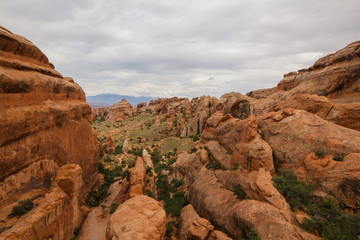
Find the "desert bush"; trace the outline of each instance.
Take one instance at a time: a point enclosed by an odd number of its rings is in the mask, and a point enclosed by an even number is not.
[[[216,161],[213,162],[209,163],[206,165],[207,170],[208,169],[216,169],[214,170],[219,169],[221,168],[220,164]]]
[[[298,181],[295,174],[291,171],[286,170],[285,168],[281,168],[278,175],[272,178],[275,186],[278,190],[288,201],[292,209],[296,207],[303,209],[309,204],[309,200],[311,196],[310,191],[316,186],[311,184],[307,184],[301,181]]]
[[[246,194],[243,189],[243,188],[240,184],[236,184],[238,185],[235,185],[234,190],[234,195],[236,195],[239,200],[244,200],[246,196]]]
[[[30,199],[24,199],[26,200],[19,201],[17,205],[15,206],[13,206],[12,211],[8,216],[10,218],[15,217],[19,217],[25,214],[30,211],[33,207],[33,201]]]
[[[171,238],[171,234],[173,231],[174,226],[175,222],[176,221],[172,220],[168,222],[166,226],[166,231],[165,236],[169,238],[170,236]]]
[[[335,155],[333,158],[333,160],[338,161],[344,161],[344,156],[342,155]]]
[[[119,205],[118,203],[112,203],[110,209],[110,214],[113,214],[115,212]]]
[[[123,152],[122,147],[124,146],[116,146],[115,151],[116,154],[122,154]]]
[[[321,158],[325,156],[326,154],[327,153],[321,150],[317,150],[315,153],[315,155]]]
[[[324,239],[333,240],[355,240],[359,239],[360,233],[360,217],[356,215],[352,215],[348,214],[342,212],[337,201],[333,199],[329,198],[327,199],[316,199],[313,203],[309,205],[306,211],[311,218],[312,219],[305,219],[300,225],[301,227],[310,232],[315,233],[319,233]]]

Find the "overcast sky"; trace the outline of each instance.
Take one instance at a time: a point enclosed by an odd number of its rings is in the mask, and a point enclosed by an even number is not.
[[[88,96],[103,93],[116,93],[124,95],[163,97],[179,96],[190,97],[205,95],[220,96],[224,93],[234,91],[244,93],[256,89],[273,87],[280,81],[285,73],[311,66],[318,58],[333,52],[360,38],[360,0],[304,0],[300,1],[280,0],[175,0],[63,0],[59,1],[39,0],[0,0],[0,24],[15,33],[25,36],[43,51],[61,74],[72,77],[82,86]]]

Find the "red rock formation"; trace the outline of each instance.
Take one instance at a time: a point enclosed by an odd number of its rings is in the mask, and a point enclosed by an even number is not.
[[[142,112],[146,111],[146,104],[147,106],[146,102],[144,102],[137,104],[136,112],[137,111],[138,112]]]
[[[203,240],[207,239],[220,240],[232,240],[227,235],[219,231],[214,232],[214,227],[209,221],[205,219],[200,217],[196,212],[191,204],[189,204],[181,210],[180,219],[180,240],[195,239]]]
[[[49,160],[60,166],[70,163],[78,163],[83,169],[83,177],[87,184],[84,188],[85,192],[89,191],[97,182],[97,159],[101,150],[101,147],[91,126],[91,109],[85,100],[85,95],[81,87],[69,78],[63,78],[54,68],[43,53],[27,39],[0,28],[0,137],[0,157],[2,161],[0,168],[0,181],[43,160]],[[24,191],[24,189],[8,188],[8,192],[14,193],[19,190]],[[39,173],[45,171],[38,168]],[[36,176],[36,171],[31,172]]]
[[[106,237],[109,239],[115,239],[122,240],[135,239],[152,240],[163,239],[165,232],[165,228],[166,214],[159,202],[145,195],[137,195],[122,203],[112,215],[108,224]]]
[[[305,159],[303,165],[295,171],[295,174],[302,180],[313,183],[321,187],[321,190],[333,196],[337,199],[346,207],[354,210],[359,213],[360,209],[360,194],[359,190],[360,178],[360,153],[353,153],[348,155],[343,158],[343,161],[333,161],[333,155],[328,155],[323,157],[319,157],[314,153],[310,153]]]
[[[182,98],[174,97],[172,98],[160,98],[156,100],[151,100],[147,108],[148,109],[153,112],[156,113],[162,114],[166,114],[171,111],[172,111],[174,116],[175,113],[180,114],[186,115],[188,116],[193,111],[192,106],[188,98]]]
[[[130,179],[130,183],[129,196],[132,197],[139,194],[143,194],[143,190],[145,183],[144,184],[145,176],[145,172],[146,170],[144,165],[144,161],[142,157],[138,157],[136,161],[135,167],[131,170]]]
[[[277,102],[267,110],[268,112],[281,110],[287,108],[293,108],[301,110],[304,110],[317,115],[324,119],[342,126],[350,128],[357,130],[360,130],[360,102],[348,103],[337,103],[335,104],[329,101],[326,97],[322,96],[313,95],[307,94],[297,94],[297,95],[289,97],[283,100]]]
[[[0,209],[5,208],[16,199],[20,199],[35,189],[49,190],[56,176],[72,174],[72,169],[62,168],[66,173],[58,172],[59,167],[72,163],[80,165],[80,177],[75,185],[68,182],[64,185],[59,182],[60,188],[55,187],[35,209],[25,219],[20,227],[13,230],[20,239],[30,239],[54,236],[58,236],[57,239],[70,238],[76,224],[73,220],[79,223],[79,213],[72,205],[82,205],[89,191],[93,190],[99,181],[97,173],[98,157],[101,151],[101,146],[91,125],[91,109],[86,102],[84,93],[80,86],[71,79],[62,77],[39,49],[28,40],[0,27],[0,181]],[[76,204],[72,194],[77,192],[79,187],[82,194],[76,197]]]
[[[106,117],[106,121],[122,121],[126,119],[128,117],[132,116],[135,111],[133,107],[126,99],[123,99],[119,102],[114,104],[110,107],[107,109],[108,113]]]
[[[327,121],[315,115],[301,110],[285,109],[277,112],[272,112],[258,117],[258,123],[264,139],[271,147],[276,157],[275,161],[278,166],[283,165],[288,168],[295,169],[299,168],[303,163],[305,158],[312,152],[319,150],[325,151],[331,154],[342,154],[344,155],[352,153],[360,152],[360,132],[355,130],[349,129]]]
[[[203,146],[215,160],[219,162],[223,169],[231,169],[237,164],[243,168],[252,171],[260,168],[264,168],[274,174],[274,168],[272,155],[272,151],[269,145],[263,140],[258,132],[258,127],[256,122],[256,118],[252,115],[247,119],[243,120],[233,117],[229,114],[224,116],[221,112],[217,112],[207,121],[205,129],[201,136],[200,146]]]
[[[46,239],[50,238],[57,239],[69,239],[73,234],[75,227],[79,226],[84,215],[84,212],[80,209],[79,201],[82,197],[83,192],[81,191],[82,183],[82,171],[79,165],[73,164],[63,166],[59,171],[58,175],[53,184],[52,190],[41,199],[37,200],[36,206],[28,213],[18,221],[9,229],[2,233],[0,237],[2,239]]]
[[[360,41],[356,41],[348,45],[344,48],[334,53],[319,59],[312,67],[289,74],[284,75],[284,79],[278,83],[277,88],[279,90],[291,91],[293,94],[298,93],[307,93],[327,96],[331,99],[341,99],[351,101],[360,101]]]

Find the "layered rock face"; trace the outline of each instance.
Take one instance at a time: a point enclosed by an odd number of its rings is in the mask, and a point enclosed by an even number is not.
[[[43,197],[37,200],[37,206],[22,218],[22,220],[17,222],[8,230],[3,233],[0,237],[2,239],[46,239],[50,238],[55,239],[69,239],[73,234],[74,228],[80,224],[84,214],[80,207],[79,202],[82,196],[81,188],[82,186],[82,171],[79,165],[73,164],[63,166],[59,171],[58,175],[53,183],[52,190]]]
[[[277,88],[279,90],[291,91],[293,93],[305,93],[316,94],[320,96],[326,96],[331,99],[338,99],[344,101],[359,101],[360,77],[360,41],[356,41],[348,45],[344,48],[334,53],[319,59],[312,67],[284,75],[284,79],[278,83]]]
[[[79,205],[83,204],[88,192],[93,189],[98,182],[97,167],[101,147],[91,126],[91,109],[85,100],[85,95],[81,87],[70,78],[65,78],[57,72],[44,54],[28,40],[0,27],[0,157],[1,161],[0,168],[0,205],[5,207],[8,203],[34,189],[49,189],[52,185],[60,167],[73,163],[78,164],[82,170],[80,177],[85,184],[78,186],[83,194],[78,199]],[[55,190],[51,194],[51,201],[47,210],[65,217],[67,210],[61,211],[50,208],[58,203],[63,204],[68,201],[64,194],[58,198]],[[73,231],[74,225],[69,223],[68,231]],[[44,221],[42,227],[51,227]],[[62,231],[60,224],[58,231]]]
[[[116,121],[122,121],[126,119],[128,117],[132,116],[135,111],[135,110],[131,104],[125,99],[123,99],[119,102],[114,104],[110,107],[107,109],[108,113],[107,117],[106,115],[106,120],[109,121],[113,122]]]

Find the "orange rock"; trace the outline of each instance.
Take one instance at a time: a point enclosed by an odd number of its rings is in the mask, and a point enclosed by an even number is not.
[[[137,111],[138,112],[142,112],[146,111],[146,102],[144,102],[137,104],[136,112]]]
[[[143,194],[144,182],[146,170],[144,164],[143,158],[142,157],[138,157],[136,161],[135,167],[131,170],[130,179],[130,184],[129,195],[130,197],[134,197],[136,195]]]
[[[108,224],[106,234],[107,239],[116,239],[120,240],[122,239],[126,240],[130,239],[149,240],[163,239],[165,232],[166,213],[161,206],[161,204],[155,200],[145,195],[137,195],[122,203],[112,215]]]
[[[106,121],[111,121],[109,122],[118,121],[122,121],[126,119],[128,117],[132,116],[135,111],[133,107],[126,99],[123,99],[119,102],[114,104],[110,107],[107,109],[108,113],[106,117]]]
[[[108,153],[114,153],[115,151],[115,144],[114,140],[112,136],[107,136],[106,139],[105,145],[106,145]]]

